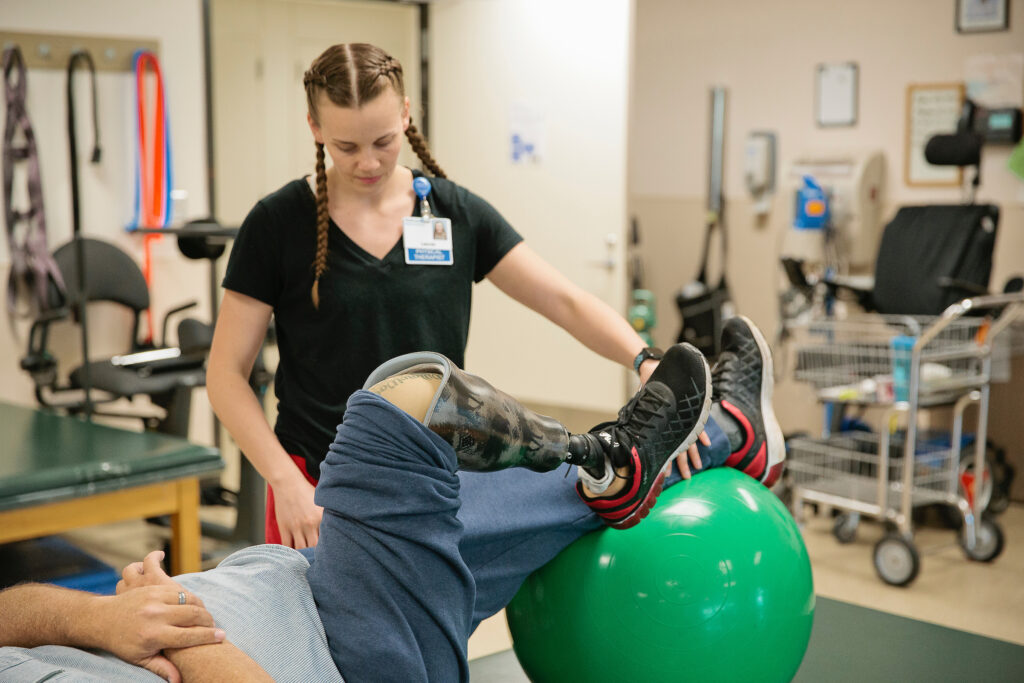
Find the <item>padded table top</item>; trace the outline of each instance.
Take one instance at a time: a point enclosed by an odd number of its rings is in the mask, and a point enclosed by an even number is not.
[[[75,498],[142,485],[216,472],[224,466],[217,449],[191,443],[184,439],[154,432],[135,432],[90,422],[81,418],[60,415],[36,409],[0,402],[0,511]]]

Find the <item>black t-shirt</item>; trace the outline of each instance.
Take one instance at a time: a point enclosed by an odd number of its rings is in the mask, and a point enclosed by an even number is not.
[[[320,278],[320,309],[314,308],[311,298],[316,225],[316,199],[305,179],[294,180],[257,203],[243,223],[231,252],[222,286],[273,306],[280,357],[274,385],[279,403],[275,434],[287,452],[305,457],[308,470],[315,478],[343,415],[348,396],[361,387],[371,371],[389,358],[415,351],[438,351],[462,367],[468,334],[473,283],[480,281],[522,238],[489,203],[448,180],[431,178],[432,190],[428,198],[433,215],[452,219],[454,262],[452,266],[406,265],[401,238],[382,260],[361,249],[331,221],[328,242],[327,269]],[[410,209],[410,215],[419,216],[418,199]]]

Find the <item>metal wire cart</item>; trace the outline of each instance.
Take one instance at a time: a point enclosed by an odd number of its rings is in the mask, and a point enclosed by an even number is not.
[[[793,514],[800,522],[804,502],[820,503],[842,511],[832,531],[840,542],[852,541],[861,515],[885,522],[889,530],[874,548],[874,565],[882,580],[899,586],[910,584],[919,573],[920,559],[913,539],[912,508],[937,503],[952,506],[963,517],[959,542],[970,560],[991,561],[1002,552],[1004,539],[1000,526],[984,513],[991,490],[985,491],[985,446],[991,382],[1008,379],[1011,347],[1020,343],[1021,327],[1011,324],[1024,309],[1024,295],[1019,293],[978,297],[952,305],[940,317],[874,316],[842,321],[825,320],[810,323],[795,335],[795,379],[811,384],[826,407],[826,435],[819,439],[799,437],[787,441]],[[842,427],[843,410],[849,406],[880,406],[882,428],[872,432]],[[925,428],[927,410],[941,406],[952,406],[952,431],[936,431]],[[964,412],[969,406],[977,407],[977,421],[973,444],[964,432]],[[973,479],[980,486],[964,488],[962,474],[965,466],[973,467]]]

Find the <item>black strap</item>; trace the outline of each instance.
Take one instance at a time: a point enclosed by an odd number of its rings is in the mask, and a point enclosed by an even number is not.
[[[49,290],[51,282],[63,297],[65,283],[48,248],[40,169],[35,135],[26,107],[27,73],[20,47],[14,46],[3,50],[3,61],[6,113],[2,158],[3,176],[3,194],[8,245],[11,263],[8,280],[7,303],[8,318],[11,328],[15,330],[14,322],[17,317],[36,318],[59,302],[50,302]],[[26,171],[25,183],[29,205],[23,212],[14,207],[14,178],[16,167],[23,164]],[[16,140],[21,133],[21,144]]]
[[[68,113],[67,124],[69,141],[72,199],[73,234],[77,236],[80,232],[80,211],[77,148],[73,85],[75,70],[78,63],[83,62],[89,71],[91,83],[92,107],[94,142],[91,160],[93,164],[99,163],[101,157],[95,67],[90,53],[84,50],[80,50],[73,53],[69,60],[67,68],[67,109]]]
[[[91,158],[93,164],[99,163],[101,156],[99,140],[98,107],[97,101],[95,67],[91,55],[86,50],[78,50],[71,55],[67,68],[67,107],[68,113],[67,126],[68,130],[72,195],[73,237],[76,251],[78,299],[76,308],[78,315],[81,332],[81,343],[83,359],[82,387],[85,393],[84,406],[86,416],[91,419],[93,408],[91,397],[91,371],[89,361],[87,322],[87,310],[88,292],[86,284],[86,274],[84,244],[81,236],[78,167],[73,82],[77,64],[82,61],[89,70],[91,85],[94,143]]]
[[[713,233],[717,230],[719,234],[721,246],[721,265],[719,288],[724,288],[726,284],[727,240],[725,224],[719,219],[713,219],[708,221],[706,229],[702,253],[701,267],[697,278],[702,284],[708,285],[707,272],[710,253],[710,246]]]

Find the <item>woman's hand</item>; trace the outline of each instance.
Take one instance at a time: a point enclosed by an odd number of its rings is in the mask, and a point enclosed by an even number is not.
[[[318,541],[319,529],[324,509],[314,503],[315,487],[303,478],[296,468],[297,477],[289,484],[273,487],[275,509],[275,513],[283,545],[298,549],[316,546]]]

